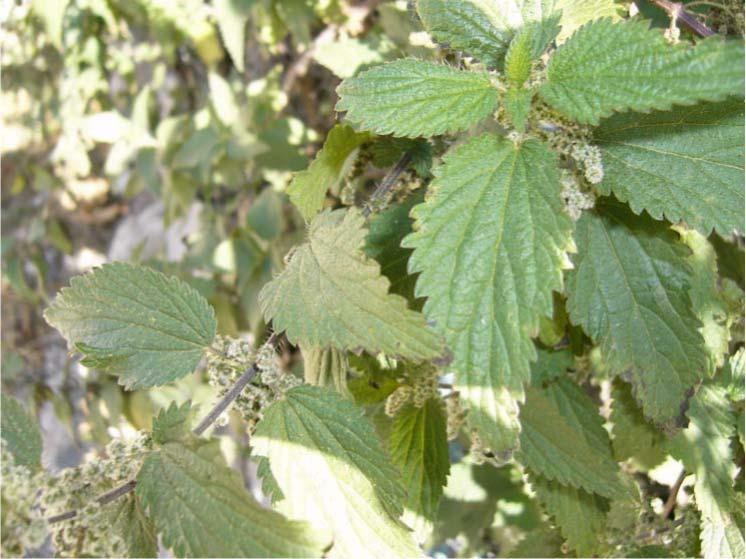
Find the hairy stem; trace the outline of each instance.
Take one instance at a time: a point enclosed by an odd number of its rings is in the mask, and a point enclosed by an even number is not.
[[[391,170],[378,185],[365,206],[362,211],[364,217],[369,217],[377,203],[385,199],[400,177],[407,168],[411,161],[411,154],[405,153]]]
[[[652,0],[653,3],[667,12],[671,18],[684,25],[701,37],[707,37],[715,34],[715,32],[699,20],[692,14],[686,10],[680,2],[673,2],[669,0]]]
[[[662,517],[665,519],[669,517],[673,511],[676,505],[677,500],[677,496],[680,489],[686,476],[686,472],[683,468],[676,481],[672,487],[662,513]]]

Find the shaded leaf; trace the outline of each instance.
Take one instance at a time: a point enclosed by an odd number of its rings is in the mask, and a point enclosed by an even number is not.
[[[27,412],[19,401],[3,393],[0,396],[0,435],[7,445],[7,449],[13,457],[15,464],[27,467],[32,471],[39,469],[41,465],[42,442],[41,435],[37,421]]]

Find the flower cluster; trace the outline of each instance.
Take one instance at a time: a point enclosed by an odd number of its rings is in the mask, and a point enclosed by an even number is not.
[[[2,483],[0,487],[2,502],[2,556],[23,556],[25,551],[40,547],[46,538],[47,532],[47,524],[36,502],[39,488],[44,485],[46,474],[42,472],[33,475],[29,468],[15,463],[14,457],[7,448],[5,440],[0,439],[2,467]]]
[[[563,169],[561,177],[561,195],[565,205],[565,212],[576,222],[582,214],[582,211],[593,208],[595,204],[595,198],[591,192],[587,192],[582,190],[578,180],[571,171]]]
[[[123,556],[126,550],[123,534],[111,529],[122,501],[118,501],[102,506],[95,500],[100,495],[132,479],[136,476],[145,457],[152,447],[151,437],[141,433],[137,438],[130,440],[114,439],[106,447],[102,456],[90,457],[80,466],[64,470],[57,477],[50,477],[41,494],[41,503],[46,515],[51,516],[73,510],[78,511],[72,519],[52,525],[52,537],[58,556],[80,556],[109,557]]]
[[[407,385],[402,385],[391,393],[386,400],[384,412],[388,417],[394,417],[401,408],[411,399],[413,391],[412,387]]]
[[[234,406],[249,424],[249,430],[252,431],[263,415],[263,410],[279,398],[289,389],[300,384],[300,379],[282,370],[273,346],[267,343],[256,352],[248,341],[219,336],[213,345],[214,352],[208,354],[207,367],[209,383],[219,389],[221,396],[230,389],[237,380],[255,362],[259,371],[252,381],[235,400]]]

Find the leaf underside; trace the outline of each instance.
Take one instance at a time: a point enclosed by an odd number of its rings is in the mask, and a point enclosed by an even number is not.
[[[407,308],[406,300],[400,296],[388,293],[389,282],[381,273],[377,262],[364,256],[363,249],[366,232],[362,215],[355,211],[338,210],[320,214],[310,226],[308,242],[297,249],[284,272],[264,287],[259,298],[266,319],[271,320],[278,331],[285,330],[291,343],[320,347],[333,346],[341,350],[354,350],[362,348],[373,353],[382,351],[390,355],[416,359],[434,358],[442,354],[443,348],[438,336],[427,326],[423,315]]]

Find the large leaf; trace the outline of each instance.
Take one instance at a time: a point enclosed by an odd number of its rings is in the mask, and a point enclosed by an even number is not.
[[[579,557],[594,557],[606,526],[606,515],[609,509],[608,500],[601,496],[538,476],[531,478],[531,485],[548,513],[554,520],[570,548],[576,550]]]
[[[210,345],[216,333],[216,322],[213,310],[198,292],[177,278],[167,276],[150,268],[122,263],[113,263],[104,265],[83,276],[72,278],[69,287],[63,289],[44,314],[47,321],[61,332],[68,342],[86,356],[82,363],[119,376],[119,381],[130,389],[150,387],[167,383],[194,371],[206,347]]]
[[[318,387],[301,386],[289,390],[284,398],[267,409],[255,432],[252,442],[255,453],[268,458],[272,474],[285,498],[277,506],[290,517],[306,520],[322,531],[331,531],[335,540],[330,557],[412,557],[420,554],[409,532],[397,519],[402,514],[402,503],[405,497],[399,474],[386,455],[371,424],[357,407],[337,394]]]
[[[665,218],[674,222],[681,220],[707,234],[714,228],[725,236],[735,231],[744,231],[744,116],[742,98],[721,103],[702,104],[691,107],[677,107],[674,111],[645,114],[633,113],[615,116],[602,122],[594,136],[603,153],[604,179],[598,188],[605,193],[613,192],[620,199],[629,203],[636,214],[645,210],[657,219]]]
[[[165,546],[171,548],[179,557],[301,557],[320,556],[325,544],[319,534],[303,523],[287,520],[278,513],[262,508],[244,488],[240,475],[226,466],[222,457],[217,440],[208,441],[192,437],[188,440],[166,443],[147,457],[137,477],[136,493],[152,518]]]
[[[363,129],[378,133],[409,137],[430,136],[464,130],[486,118],[496,109],[498,94],[488,73],[464,71],[440,64],[412,59],[402,59],[375,67],[343,82],[337,89],[340,99],[336,107],[338,111],[347,111],[346,119]]]
[[[450,463],[446,433],[446,419],[442,403],[439,398],[430,398],[419,408],[410,403],[401,409],[395,417],[389,438],[392,462],[398,467],[402,474],[407,492],[404,521],[413,528],[419,541],[424,541],[432,527],[449,470]]]
[[[373,353],[382,351],[391,355],[420,359],[438,357],[443,351],[438,337],[426,324],[423,315],[407,308],[406,299],[388,292],[389,282],[380,272],[379,265],[362,253],[365,238],[364,219],[357,211],[339,210],[320,214],[311,224],[308,242],[297,249],[283,273],[265,286],[259,297],[266,319],[271,320],[278,331],[285,330],[291,342],[308,346],[334,346],[340,349],[365,349]]]
[[[8,450],[13,457],[15,464],[28,467],[32,472],[41,466],[42,441],[37,420],[29,415],[21,404],[17,400],[2,393],[0,397],[0,435],[5,442]]]
[[[528,389],[526,402],[521,409],[521,421],[522,429],[520,437],[521,449],[517,459],[529,469],[547,479],[610,498],[622,497],[626,494],[619,476],[619,469],[611,454],[608,436],[599,432],[600,416],[583,401],[583,397],[587,398],[578,387],[567,381],[568,386],[552,391],[532,387]],[[593,411],[595,418],[589,415]]]
[[[523,399],[523,384],[529,380],[530,361],[536,357],[531,337],[538,331],[539,317],[552,313],[552,290],[561,290],[564,252],[571,244],[571,222],[562,210],[556,158],[542,143],[532,140],[519,145],[488,133],[472,139],[446,155],[430,188],[429,198],[411,212],[416,220],[416,231],[404,239],[403,246],[415,249],[409,263],[410,272],[422,272],[417,281],[416,296],[428,296],[423,312],[443,334],[453,355],[451,370],[455,371],[457,388],[470,408],[470,424],[478,429],[483,444],[496,452],[505,452],[517,444],[516,402]]]
[[[665,225],[645,216],[635,217],[620,205],[609,204],[595,212],[586,212],[577,224],[576,239],[578,252],[574,259],[575,269],[568,274],[568,308],[572,322],[579,325],[600,345],[601,352],[613,372],[631,380],[647,416],[658,422],[663,422],[676,416],[688,390],[704,375],[707,365],[703,339],[698,331],[700,324],[692,312],[688,290],[691,274],[686,258],[688,251]]]
[[[734,488],[734,479],[737,469],[733,461],[731,438],[735,433],[734,425],[735,419],[730,409],[726,391],[723,387],[706,383],[692,399],[687,415],[690,421],[688,427],[667,445],[672,455],[683,462],[688,472],[695,473],[694,491],[697,505],[702,515],[702,551],[706,559],[724,557],[742,557],[745,551],[743,531],[743,520],[738,518],[738,510],[743,511],[743,497],[738,498]]]
[[[614,23],[607,18],[585,25],[557,50],[550,60],[547,69],[547,81],[539,90],[541,97],[551,106],[566,116],[581,123],[598,124],[600,118],[619,111],[634,110],[668,109],[677,104],[689,105],[702,100],[717,101],[729,96],[742,94],[744,85],[742,40],[726,41],[719,37],[704,39],[693,47],[684,43],[669,45],[660,30],[650,30],[648,22],[641,20]]]
[[[358,134],[350,127],[346,125],[336,125],[329,133],[321,150],[317,153],[316,157],[307,170],[302,171],[296,174],[287,189],[288,194],[291,200],[306,220],[310,220],[322,209],[327,190],[336,188],[340,184],[353,162],[359,146],[368,139],[368,134]]]

